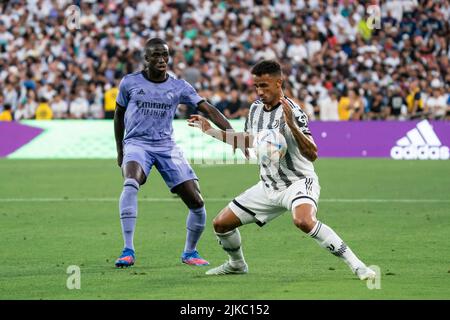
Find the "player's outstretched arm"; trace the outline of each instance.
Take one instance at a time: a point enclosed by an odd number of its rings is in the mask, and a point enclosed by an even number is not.
[[[198,110],[205,114],[215,125],[221,129],[226,131],[227,129],[228,131],[233,130],[233,129],[231,125],[224,115],[212,105],[210,104],[206,101],[202,101],[198,106]]]
[[[284,115],[285,120],[293,135],[296,141],[300,151],[303,156],[312,162],[316,160],[318,156],[318,150],[316,145],[312,137],[305,135],[298,127],[294,120],[293,112],[291,107],[288,102],[285,98],[281,98],[280,101],[282,104]]]
[[[126,109],[118,104],[116,104],[116,107],[114,117],[114,128],[116,144],[117,154],[117,162],[119,166],[120,167],[121,167],[123,160],[123,142],[125,127],[124,121],[125,113]]]
[[[206,134],[211,136],[218,140],[231,145],[234,149],[238,148],[242,150],[247,159],[249,158],[248,148],[253,144],[253,137],[249,134],[245,132],[235,132],[232,130],[221,130],[213,128],[207,119],[199,115],[192,115],[188,120],[188,125],[192,127],[196,127],[202,130]]]

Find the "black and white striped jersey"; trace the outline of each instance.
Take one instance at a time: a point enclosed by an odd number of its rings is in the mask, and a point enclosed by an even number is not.
[[[261,100],[256,100],[250,107],[249,114],[246,120],[244,130],[254,136],[263,130],[272,129],[278,129],[285,138],[287,143],[288,149],[285,156],[278,162],[274,165],[270,165],[260,164],[260,177],[265,187],[273,191],[284,190],[295,182],[301,179],[308,178],[318,179],[312,163],[301,154],[295,139],[285,122],[283,113],[283,109],[280,103],[269,111],[265,109],[264,105]],[[308,125],[308,120],[307,116],[300,107],[290,99],[286,98],[292,107],[295,118],[298,126],[303,133],[307,135],[311,135]]]

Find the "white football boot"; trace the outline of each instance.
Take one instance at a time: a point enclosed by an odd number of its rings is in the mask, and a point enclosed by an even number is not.
[[[244,274],[248,273],[248,267],[246,263],[243,267],[234,268],[236,267],[231,266],[230,262],[226,261],[225,263],[215,268],[211,269],[206,272],[206,275],[217,275],[238,274]]]
[[[375,279],[376,275],[375,271],[364,265],[363,266],[356,268],[354,272],[359,278],[361,280],[371,280]]]

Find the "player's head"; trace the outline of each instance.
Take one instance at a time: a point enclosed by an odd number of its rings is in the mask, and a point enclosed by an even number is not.
[[[259,96],[263,103],[272,106],[276,105],[278,103],[282,93],[282,82],[283,84],[281,67],[279,63],[273,60],[263,60],[253,66],[251,70],[257,95]]]
[[[144,61],[145,67],[155,72],[166,72],[169,58],[169,48],[167,43],[163,40],[159,38],[152,38],[146,42],[145,48]]]

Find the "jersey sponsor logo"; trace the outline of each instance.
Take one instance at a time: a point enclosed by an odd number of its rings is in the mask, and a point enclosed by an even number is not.
[[[417,124],[415,128],[407,132],[406,135],[397,141],[395,146],[391,149],[391,157],[394,159],[399,159],[412,160],[416,159],[425,160],[429,159],[434,160],[448,160],[450,157],[449,146],[443,146],[439,138],[436,134],[431,125],[426,119]]]
[[[136,104],[136,105],[140,113],[145,116],[151,116],[158,117],[162,118],[166,116],[168,112],[172,107],[170,104],[161,103],[149,102],[138,100],[137,99]]]

